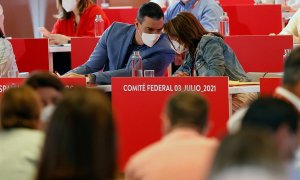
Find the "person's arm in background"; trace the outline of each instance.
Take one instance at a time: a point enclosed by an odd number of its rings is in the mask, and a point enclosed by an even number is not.
[[[179,2],[169,6],[164,14],[164,23],[166,23],[172,19],[180,12],[184,9],[185,6],[183,2],[181,1],[179,1]]]
[[[107,48],[107,43],[106,43],[110,32],[114,25],[113,23],[112,26],[106,30],[103,34],[103,35],[98,42],[94,50],[86,63],[66,73],[64,76],[69,76],[67,75],[73,73],[80,74],[88,74],[93,73],[102,69],[107,61],[108,61]]]
[[[300,43],[300,39],[299,37],[297,25],[298,25],[300,29],[300,24],[297,22],[300,22],[300,10],[298,10],[292,17],[289,21],[286,27],[285,26],[279,34],[280,35],[293,35],[294,43]]]
[[[175,56],[175,53],[165,53],[167,52],[161,53],[157,52],[152,54],[154,55],[150,57],[142,60],[143,64],[143,69],[154,70],[155,72],[155,76],[162,76],[170,63],[174,60]],[[111,78],[114,77],[130,77],[132,74],[131,61],[130,61],[125,68],[111,71],[100,72],[92,73],[95,77],[95,83],[98,84],[111,84]]]
[[[223,12],[222,8],[217,5],[209,5],[203,9],[203,13],[199,16],[201,17],[197,17],[198,21],[199,19],[201,24],[205,29],[206,31],[213,32],[218,32],[219,28],[220,18]]]

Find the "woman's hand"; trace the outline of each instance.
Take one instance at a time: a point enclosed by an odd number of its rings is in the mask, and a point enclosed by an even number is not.
[[[50,34],[49,37],[49,44],[54,45],[56,45],[67,44],[70,39],[70,37],[64,35],[58,34]]]

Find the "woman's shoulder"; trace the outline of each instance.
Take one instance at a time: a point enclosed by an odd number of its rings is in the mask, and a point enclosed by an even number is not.
[[[219,37],[211,33],[209,33],[204,35],[203,35],[198,45],[198,47],[201,46],[207,45],[209,43],[220,43],[218,42],[223,41],[221,37]]]

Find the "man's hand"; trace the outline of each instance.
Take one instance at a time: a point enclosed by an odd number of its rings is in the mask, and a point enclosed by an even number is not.
[[[85,75],[74,73],[70,73],[66,74],[60,77],[67,78],[85,78]]]
[[[58,34],[50,34],[49,37],[49,44],[54,45],[56,45],[67,44],[70,39],[70,38],[64,35]]]
[[[177,72],[172,76],[177,77],[183,77],[190,76],[188,74],[184,72],[179,71]]]

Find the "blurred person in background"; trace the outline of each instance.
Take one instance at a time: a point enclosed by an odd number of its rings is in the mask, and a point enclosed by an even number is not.
[[[282,11],[288,12],[292,12],[298,10],[300,6],[300,0],[255,0],[255,3],[260,4],[280,4],[282,7]]]
[[[104,92],[97,89],[73,88],[65,91],[62,99],[57,106],[51,118],[47,131],[46,138],[39,167],[37,179],[41,180],[60,179],[98,179],[100,180],[113,179],[116,168],[116,157],[115,134],[112,110],[111,104],[109,99]]]
[[[146,147],[132,156],[126,165],[125,172],[126,179],[130,180],[163,179],[181,180],[185,179],[190,180],[206,180],[208,176],[213,159],[219,142],[213,138],[209,138],[205,137],[208,126],[207,114],[208,116],[208,105],[205,99],[198,94],[190,92],[181,92],[170,97],[161,116],[162,117],[164,132],[164,136],[161,140]]]
[[[277,180],[288,179],[285,171],[283,167],[283,163],[279,156],[274,140],[271,133],[263,129],[255,128],[249,128],[232,135],[230,135],[224,139],[222,141],[216,154],[210,175],[210,180],[231,180],[235,179],[242,180]]]
[[[4,19],[3,10],[1,4],[0,5],[0,77],[8,77],[8,71],[14,70],[18,71],[18,68],[16,63],[15,56],[11,43],[6,39],[5,40],[4,25]]]
[[[300,133],[299,128],[299,113],[296,109],[292,104],[280,99],[276,98],[261,98],[253,102],[249,107],[243,119],[240,131],[243,131],[248,128],[259,128],[271,132],[276,144],[276,148],[279,152],[279,156],[282,160],[286,168],[292,176],[296,176],[300,179],[300,170],[294,167],[295,159],[295,155],[296,151],[299,146],[299,137]],[[294,173],[298,172],[298,174]]]
[[[293,37],[293,42],[296,43],[300,43],[300,8],[292,17],[289,21],[288,23],[282,30],[279,34],[280,35],[292,35]]]
[[[51,33],[49,31],[42,27],[40,30],[44,37],[49,37],[49,44],[65,44],[70,43],[71,37],[77,37],[88,36],[93,37],[95,36],[94,29],[95,28],[94,24],[96,15],[101,15],[104,22],[104,30],[109,27],[110,23],[109,19],[107,17],[101,7],[96,4],[91,0],[57,0],[58,13],[55,17],[59,18],[54,25],[53,29]]]
[[[222,16],[223,10],[221,6],[214,0],[180,0],[179,2],[172,5],[168,7],[165,13],[165,20],[164,18],[165,23],[169,22],[171,19],[175,18],[178,13],[183,12],[191,12],[201,24],[206,31],[218,32],[219,28],[220,18]]]
[[[150,0],[150,2],[153,2],[158,4],[159,6],[160,4],[160,7],[164,8],[172,5],[180,1],[181,0]]]
[[[39,126],[39,120],[41,105],[38,95],[29,87],[23,86],[25,87],[11,88],[6,91],[5,92],[1,100],[0,109],[1,128],[0,133],[0,149],[1,153],[0,158],[0,179],[20,179],[29,180],[35,177],[38,162],[44,139],[44,134],[38,130]]]
[[[41,113],[41,117],[43,128],[46,128],[47,124],[50,119],[50,117],[55,109],[55,108],[59,101],[62,97],[62,91],[64,90],[64,86],[63,84],[58,77],[48,72],[38,71],[39,72],[35,72],[31,73],[30,77],[25,80],[25,85],[27,85],[33,88],[41,98],[43,107]]]

